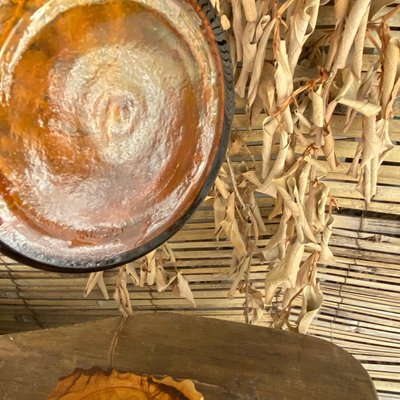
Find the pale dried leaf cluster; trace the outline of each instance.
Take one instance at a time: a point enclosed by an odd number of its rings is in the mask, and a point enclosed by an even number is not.
[[[350,129],[356,118],[362,118],[363,133],[351,167],[348,173],[358,179],[357,189],[369,204],[376,193],[379,167],[393,146],[389,136],[389,122],[393,115],[393,107],[400,85],[400,44],[398,39],[392,37],[388,21],[399,12],[400,6],[387,8],[394,1],[348,0],[323,1],[319,0],[220,0],[216,9],[230,21],[226,26],[236,76],[235,91],[237,96],[244,99],[250,126],[254,126],[255,116],[266,113],[262,128],[263,133],[262,166],[258,169],[245,140],[237,133],[233,133],[227,164],[217,179],[214,192],[214,207],[217,238],[222,230],[234,246],[230,273],[234,282],[228,295],[233,296],[236,290],[246,294],[246,312],[249,323],[261,318],[263,309],[267,305],[275,327],[306,332],[324,300],[316,274],[317,266],[335,263],[329,242],[334,221],[332,210],[337,201],[329,195],[329,185],[320,181],[328,172],[322,161],[326,161],[330,169],[334,170],[339,163],[335,153],[335,140],[332,130],[332,116],[337,112],[345,112],[346,130]],[[265,248],[259,247],[259,234],[265,228],[256,201],[261,196],[273,197],[275,205],[268,219],[281,218],[278,229]],[[251,260],[256,255],[268,265],[263,296],[253,288],[250,280]],[[312,40],[320,10],[328,3],[333,6],[335,26],[318,40]],[[363,68],[365,40],[375,45],[376,60],[366,73]],[[292,304],[302,294],[302,308],[296,320],[290,319]],[[282,292],[283,296],[279,307],[272,307],[277,295]]]
[[[263,130],[262,162],[259,167],[243,136],[233,131],[226,162],[222,168],[210,196],[213,200],[216,238],[228,238],[233,246],[231,266],[228,275],[233,279],[228,297],[243,294],[246,322],[257,323],[268,311],[273,326],[305,333],[324,301],[317,275],[317,266],[334,264],[334,258],[329,246],[334,221],[333,210],[338,204],[329,193],[329,184],[321,181],[327,174],[338,166],[332,122],[334,113],[345,113],[346,130],[351,129],[353,122],[361,117],[363,133],[348,174],[358,179],[357,189],[369,204],[377,192],[378,169],[393,146],[389,134],[390,120],[393,116],[393,108],[400,86],[400,41],[392,36],[388,23],[400,10],[400,6],[387,8],[395,1],[372,0],[212,0],[228,38],[236,78],[235,94],[244,100],[250,126]],[[164,271],[162,253],[175,262],[171,246],[165,245],[162,251],[153,251],[146,256],[139,270],[132,265],[123,266],[119,272],[114,297],[124,313],[132,312],[127,287],[129,277],[135,286],[153,286],[159,293],[171,286],[176,293],[194,304],[194,299],[188,283],[178,270],[169,275]],[[314,35],[320,10],[327,5],[333,8],[334,27],[315,40]],[[266,266],[265,290],[255,287],[251,280],[251,267],[255,257]],[[260,245],[260,236],[266,236],[266,218],[279,221],[278,228],[265,247]],[[97,285],[108,296],[101,273],[90,275],[85,296]],[[364,67],[364,50],[366,41],[374,47],[375,60],[367,71]],[[259,199],[263,197],[272,198],[275,205],[268,215],[260,214]],[[291,311],[300,295],[302,308],[294,319]],[[253,125],[259,113],[266,116],[261,128]]]
[[[176,295],[190,301],[194,307],[195,303],[194,297],[188,282],[181,272],[174,268],[174,272],[167,272],[164,267],[165,262],[170,266],[174,266],[176,261],[174,253],[170,245],[166,243],[159,248],[149,253],[137,262],[127,264],[119,268],[115,281],[114,299],[123,315],[131,315],[133,311],[131,298],[128,283],[132,286],[141,288],[146,287],[159,293],[163,292],[171,287]],[[86,298],[97,285],[100,289],[105,299],[109,299],[107,288],[104,279],[104,272],[95,272],[90,274],[87,283],[84,293]]]

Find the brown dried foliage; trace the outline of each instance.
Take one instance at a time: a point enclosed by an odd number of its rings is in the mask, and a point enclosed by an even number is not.
[[[332,115],[341,108],[346,110],[346,129],[350,129],[356,115],[363,119],[363,133],[349,173],[358,179],[357,189],[369,204],[376,193],[379,167],[393,146],[389,136],[389,121],[393,114],[393,107],[400,85],[400,44],[398,39],[392,38],[388,22],[399,11],[399,7],[386,8],[392,1],[334,0],[335,27],[317,42],[312,41],[320,10],[327,2],[316,0],[288,0],[283,2],[260,0],[247,3],[227,0],[223,9],[232,22],[228,32],[235,70],[241,65],[241,72],[237,72],[236,95],[246,100],[246,110],[251,125],[256,115],[265,112],[266,116],[262,127],[263,133],[262,167],[258,170],[245,152],[238,153],[237,133],[233,138],[228,158],[229,174],[221,174],[214,193],[214,204],[217,234],[221,228],[234,246],[231,273],[235,280],[228,295],[233,296],[236,289],[246,296],[246,318],[250,322],[260,319],[266,306],[275,327],[294,330],[305,333],[322,304],[323,298],[317,276],[317,266],[335,263],[329,244],[333,223],[332,209],[336,202],[329,194],[329,185],[321,181],[328,172],[319,159],[325,159],[332,170],[338,166],[331,123]],[[259,232],[264,223],[256,203],[260,195],[275,198],[275,205],[268,219],[280,218],[278,229],[265,247],[259,246]],[[267,265],[264,296],[250,283],[251,260],[255,255]],[[365,40],[371,41],[379,55],[367,73],[363,72]],[[302,298],[302,305],[297,320],[291,319],[291,309],[300,294]],[[238,154],[242,157],[241,164],[232,162]],[[273,150],[276,145],[280,146],[276,155]],[[246,143],[242,140],[241,147],[248,149]],[[274,305],[274,299],[279,299],[279,306]],[[251,6],[251,13],[244,5]]]
[[[346,129],[350,129],[356,117],[362,118],[363,132],[349,174],[359,179],[357,189],[369,204],[376,193],[379,167],[393,146],[389,136],[389,122],[393,115],[393,107],[400,85],[400,41],[392,37],[388,23],[400,7],[385,8],[394,1],[348,0],[334,0],[335,26],[318,40],[312,40],[320,10],[329,2],[320,0],[213,0],[229,42],[236,79],[235,92],[246,101],[246,110],[251,126],[259,113],[267,114],[262,126],[263,134],[262,165],[259,170],[245,139],[237,132],[233,133],[227,158],[210,195],[213,199],[216,237],[219,241],[223,235],[233,244],[231,267],[228,274],[233,280],[228,296],[243,295],[246,321],[254,324],[268,314],[273,326],[305,333],[323,303],[323,296],[317,276],[317,266],[335,263],[329,244],[334,218],[331,211],[338,204],[329,194],[329,185],[321,182],[328,172],[321,160],[326,160],[331,170],[338,166],[331,123],[332,115],[341,110],[346,110]],[[130,312],[124,301],[126,276],[130,276],[137,286],[154,285],[159,292],[173,285],[177,293],[195,303],[190,288],[179,271],[168,277],[153,251],[145,258],[139,273],[131,266],[123,267],[117,279],[116,298],[124,312]],[[263,292],[252,283],[251,268],[254,257],[266,265],[265,287]],[[279,227],[266,246],[260,246],[260,236],[266,233],[264,219],[279,219]],[[365,40],[372,43],[378,56],[367,73],[363,71]],[[257,201],[260,197],[273,197],[275,205],[269,215],[262,215]],[[95,273],[89,280],[85,295],[97,284],[105,294],[102,276]],[[292,312],[299,295],[302,303],[297,319],[293,319]]]

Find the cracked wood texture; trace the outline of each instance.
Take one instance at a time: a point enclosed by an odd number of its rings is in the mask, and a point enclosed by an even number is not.
[[[266,399],[283,400],[373,400],[377,399],[375,389],[367,373],[356,359],[339,347],[322,340],[299,334],[204,318],[170,314],[146,314],[129,318],[126,322],[121,318],[116,318],[42,331],[5,335],[0,338],[0,387],[3,399],[41,400],[46,398],[55,386],[59,378],[68,375],[76,368],[88,369],[94,366],[109,370],[111,357],[113,368],[143,374],[162,375],[166,374],[178,379],[192,379],[206,400],[262,400]]]

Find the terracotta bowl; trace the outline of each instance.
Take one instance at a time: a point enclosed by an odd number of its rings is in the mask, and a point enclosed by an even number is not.
[[[208,192],[215,178],[226,150],[233,108],[232,74],[228,47],[218,19],[208,0],[34,0],[25,0],[0,6],[0,58],[0,241],[3,252],[24,263],[41,268],[68,271],[95,271],[122,265],[145,254],[163,243],[181,227]]]

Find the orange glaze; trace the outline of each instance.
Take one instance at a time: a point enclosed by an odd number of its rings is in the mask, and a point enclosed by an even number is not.
[[[127,251],[150,240],[168,227],[185,212],[198,195],[209,171],[209,161],[213,159],[221,136],[223,114],[220,101],[223,91],[221,73],[203,31],[198,28],[198,17],[187,3],[178,14],[171,6],[178,7],[182,1],[159,2],[160,10],[149,8],[148,1],[55,0],[51,1],[19,1],[1,36],[0,103],[0,240],[12,247],[31,248],[33,259],[45,251],[47,256],[63,254],[68,259],[99,259]],[[11,11],[0,6],[0,14]]]

